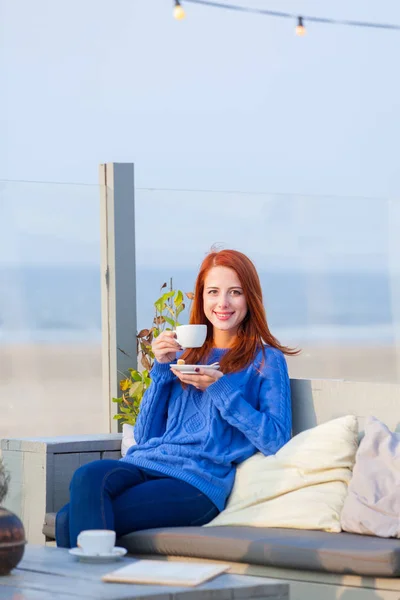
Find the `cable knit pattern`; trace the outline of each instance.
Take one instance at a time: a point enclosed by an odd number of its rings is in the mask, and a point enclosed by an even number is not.
[[[151,373],[152,382],[142,401],[140,413],[134,429],[136,445],[131,447],[123,459],[138,466],[186,481],[203,492],[222,510],[231,491],[234,481],[236,466],[259,450],[265,455],[275,454],[290,438],[292,424],[289,379],[284,355],[276,348],[266,347],[264,352],[260,350],[253,364],[238,373],[225,375],[201,393],[191,385],[184,389],[172,373],[168,365],[155,363]],[[208,364],[220,359],[226,350],[214,349],[209,356]]]

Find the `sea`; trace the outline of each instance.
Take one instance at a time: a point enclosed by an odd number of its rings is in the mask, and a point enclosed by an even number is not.
[[[400,279],[393,280],[386,272],[314,272],[281,270],[260,272],[268,321],[272,333],[284,344],[327,343],[393,343],[400,326],[400,298],[394,296],[394,290],[400,291]],[[101,343],[100,267],[96,265],[70,266],[36,266],[0,268],[0,343]],[[137,288],[137,330],[151,326],[154,316],[154,301],[159,297],[162,285],[171,281],[174,288],[187,292],[193,291],[195,273],[185,269],[157,269],[138,266],[136,274]],[[182,324],[188,321],[188,315],[186,311],[182,316]]]

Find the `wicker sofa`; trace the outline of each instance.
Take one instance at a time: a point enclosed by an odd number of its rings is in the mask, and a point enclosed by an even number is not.
[[[393,600],[400,598],[400,540],[344,533],[334,534],[322,532],[290,529],[227,526],[223,527],[196,527],[156,529],[133,533],[119,540],[118,544],[126,547],[131,554],[157,557],[161,560],[173,560],[181,556],[188,560],[206,560],[229,562],[233,572],[291,581],[290,599]],[[118,434],[73,438],[10,439],[2,441],[2,455],[13,476],[8,506],[23,518],[29,541],[38,543],[54,539],[55,512],[68,500],[68,484],[72,474],[79,465],[98,458],[118,458],[121,440]],[[400,386],[395,384],[362,383],[333,380],[291,380],[292,391],[294,434],[339,416],[351,413],[357,415],[361,432],[365,416],[374,415],[395,430],[400,420]]]

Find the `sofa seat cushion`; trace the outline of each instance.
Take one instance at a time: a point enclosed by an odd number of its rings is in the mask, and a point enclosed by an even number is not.
[[[42,533],[46,536],[46,538],[53,540],[55,539],[55,525],[56,513],[46,513],[45,517],[45,521],[42,529]]]
[[[220,527],[187,527],[155,529],[136,532],[118,539],[118,545],[125,547],[132,554],[153,554],[204,558],[294,569],[321,571],[334,573],[392,577],[400,576],[400,539],[388,539],[342,532],[337,534],[325,532],[276,528],[265,528],[230,526]],[[51,539],[55,539],[55,513],[47,513],[42,533]]]
[[[118,540],[118,545],[123,546],[132,554],[151,554],[183,556],[221,560],[285,568],[320,571],[335,573],[393,577],[400,576],[400,540],[386,539],[342,532],[336,534],[319,531],[286,529],[282,528],[265,528],[242,526],[217,527],[183,527],[146,530],[124,536]]]

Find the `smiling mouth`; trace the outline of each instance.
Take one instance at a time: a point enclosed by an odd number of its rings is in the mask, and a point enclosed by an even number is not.
[[[214,313],[219,320],[228,320],[234,313],[235,312],[225,313],[219,313],[215,311],[214,312]]]

